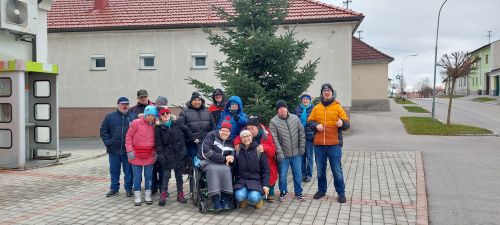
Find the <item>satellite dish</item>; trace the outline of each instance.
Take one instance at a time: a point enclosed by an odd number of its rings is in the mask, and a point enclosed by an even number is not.
[[[28,16],[27,8],[27,4],[26,2],[22,2],[18,0],[7,0],[6,5],[5,11],[6,15],[6,22],[22,26],[27,26]]]

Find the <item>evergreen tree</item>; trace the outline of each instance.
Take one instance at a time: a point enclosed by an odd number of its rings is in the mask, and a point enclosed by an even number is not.
[[[310,86],[316,74],[318,59],[313,62],[309,61],[302,66],[298,65],[304,57],[307,49],[311,43],[304,40],[299,41],[294,38],[295,32],[291,29],[287,29],[284,35],[277,35],[278,26],[283,23],[287,14],[288,0],[232,0],[232,5],[235,9],[235,13],[230,13],[223,8],[215,7],[218,15],[227,22],[221,29],[224,35],[217,34],[208,29],[204,29],[211,44],[218,47],[226,55],[226,60],[222,62],[215,61],[216,76],[220,81],[227,96],[236,95],[240,97],[245,105],[245,112],[250,115],[259,115],[266,124],[275,113],[274,104],[279,98],[287,101],[290,111],[300,103],[298,96]],[[187,80],[206,96],[210,96],[214,88],[191,77]]]

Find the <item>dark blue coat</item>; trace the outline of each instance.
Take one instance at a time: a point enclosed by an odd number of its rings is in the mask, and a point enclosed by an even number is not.
[[[231,123],[232,127],[231,128],[231,139],[234,139],[240,133],[241,129],[242,128],[247,125],[248,117],[243,111],[243,105],[241,100],[240,97],[236,96],[231,96],[226,104],[224,111],[221,113],[220,118],[217,125],[217,129],[220,129],[222,122],[227,122]],[[230,111],[230,107],[232,103],[234,103],[238,104],[239,108],[237,113],[233,115]],[[237,118],[234,117],[237,115]]]
[[[304,129],[306,137],[306,141],[313,141],[314,139],[315,132],[306,124],[305,129]],[[300,120],[303,112],[303,109],[302,109],[299,104],[299,106],[295,109],[294,114],[297,115]],[[311,104],[306,110],[307,114],[307,117],[309,117],[314,107],[315,106]]]
[[[125,143],[125,137],[127,132],[129,128],[129,124],[137,117],[134,112],[129,110],[126,114],[121,113],[118,109],[117,111],[107,114],[102,123],[100,130],[100,136],[102,139],[108,153],[115,153],[126,154]]]
[[[263,194],[263,187],[269,187],[270,171],[268,162],[266,154],[258,154],[256,149],[259,144],[255,141],[251,143],[250,148],[245,149],[244,145],[240,143],[240,149],[236,155],[235,159],[233,163],[233,171],[235,179],[234,189],[238,189],[246,187],[250,190],[257,191]]]

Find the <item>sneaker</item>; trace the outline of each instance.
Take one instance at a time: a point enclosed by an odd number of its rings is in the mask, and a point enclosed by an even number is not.
[[[295,199],[299,200],[300,201],[306,201],[306,197],[301,194],[297,195],[295,195]]]
[[[115,190],[110,190],[106,193],[106,197],[111,197],[117,194],[119,192]]]
[[[307,183],[311,182],[311,177],[307,176],[304,178],[304,182]]]
[[[133,190],[127,190],[126,193],[126,197],[132,197],[134,195],[132,191]]]
[[[315,199],[319,199],[325,196],[325,193],[321,192],[316,192],[313,197]]]
[[[268,195],[266,201],[270,203],[273,203],[275,201],[273,196]]]
[[[346,197],[344,196],[339,196],[338,198],[338,202],[341,203],[346,203]]]
[[[284,201],[286,197],[287,192],[286,194],[286,192],[281,192],[280,195],[279,199],[280,201]]]

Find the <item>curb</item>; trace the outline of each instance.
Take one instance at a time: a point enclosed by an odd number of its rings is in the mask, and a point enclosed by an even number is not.
[[[416,154],[416,183],[416,202],[417,200],[416,207],[416,225],[429,225],[428,208],[427,199],[425,175],[423,162],[422,153],[421,151],[417,151]]]
[[[497,133],[492,131],[492,133],[490,134],[462,134],[452,135],[455,136],[493,136],[500,137],[500,135]],[[446,123],[438,118],[435,118],[435,119],[444,124]]]
[[[72,160],[62,161],[50,163],[47,164],[30,167],[29,167],[22,169],[13,169],[11,170],[17,171],[21,171],[30,170],[47,167],[61,165],[66,165],[79,162],[85,161],[102,157],[103,156],[107,155],[107,153],[103,153],[101,154],[96,155],[85,157],[84,157]]]

